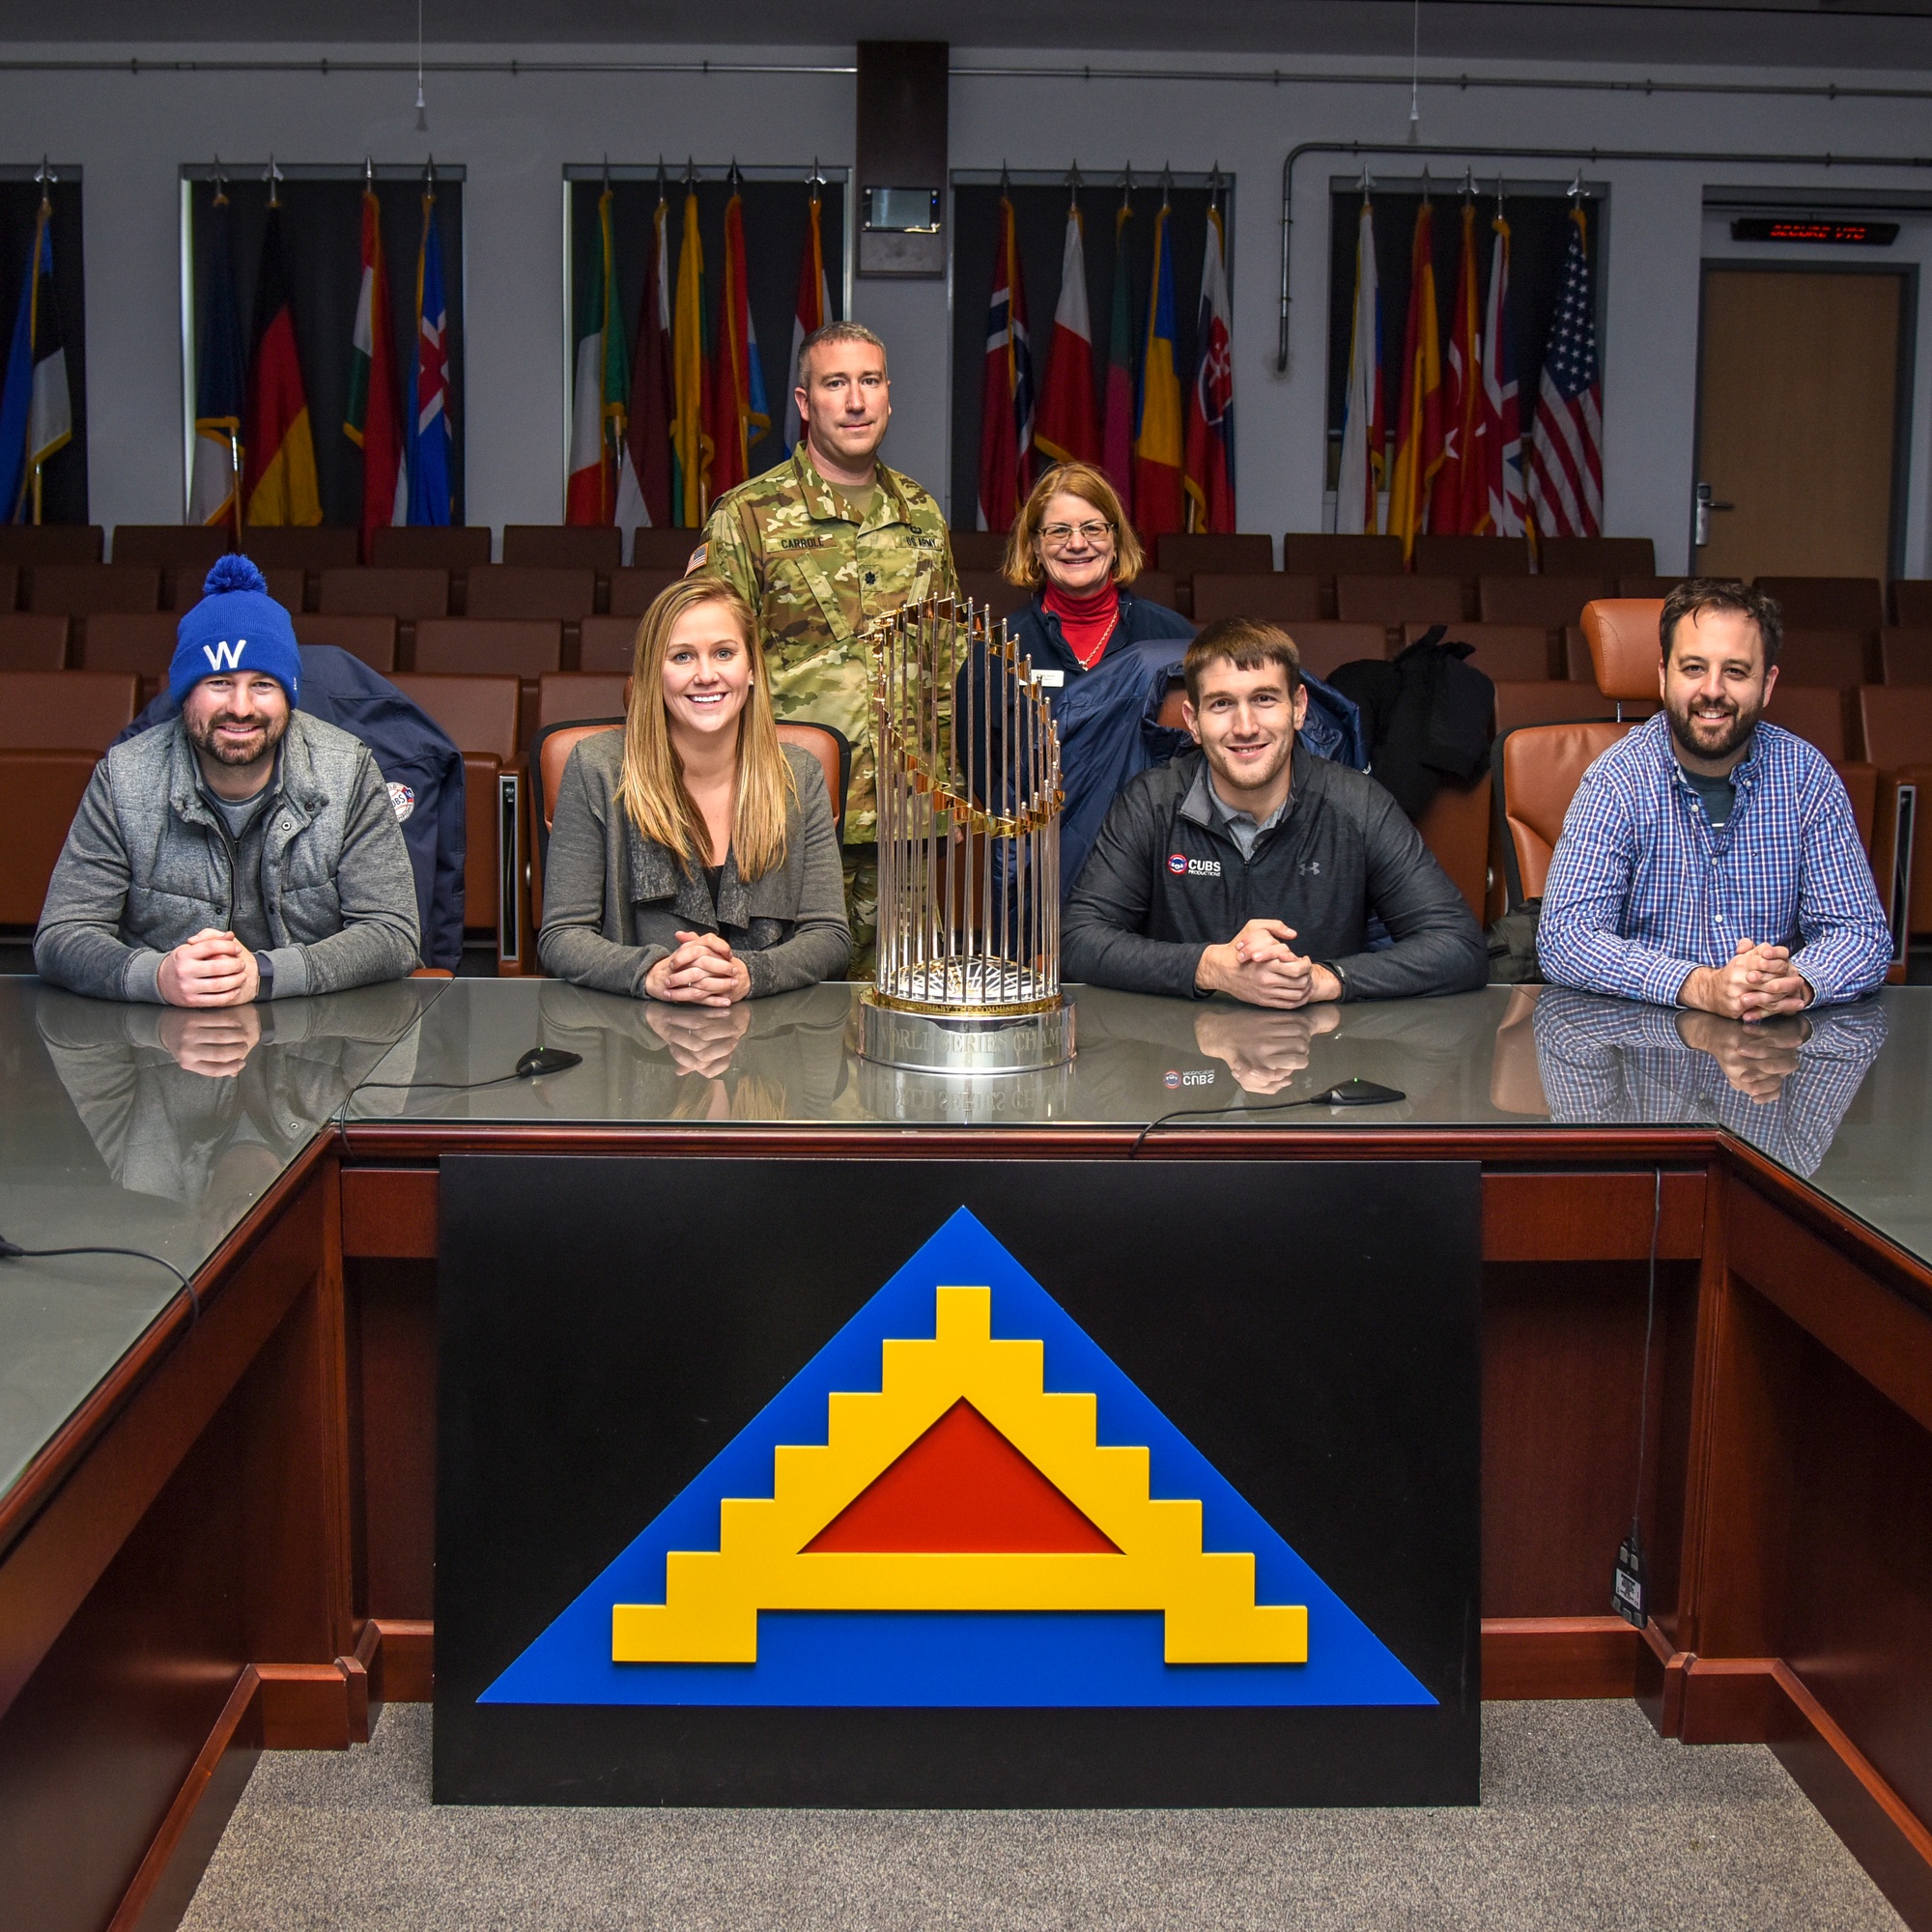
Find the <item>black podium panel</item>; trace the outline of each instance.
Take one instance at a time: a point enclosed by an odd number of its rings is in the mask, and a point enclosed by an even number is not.
[[[897,1162],[457,1155],[442,1159],[435,1792],[439,1802],[865,1805],[1204,1805],[1475,1803],[1478,1794],[1480,1185],[1474,1162]]]

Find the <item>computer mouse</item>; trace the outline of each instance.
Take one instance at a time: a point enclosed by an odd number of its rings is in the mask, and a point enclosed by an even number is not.
[[[527,1050],[516,1063],[516,1074],[525,1077],[538,1077],[565,1070],[582,1063],[582,1056],[566,1050],[552,1047],[538,1046]]]

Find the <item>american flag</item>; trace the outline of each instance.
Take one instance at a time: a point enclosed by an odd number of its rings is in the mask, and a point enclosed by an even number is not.
[[[1601,391],[1590,271],[1585,252],[1586,218],[1580,200],[1571,211],[1572,231],[1566,256],[1562,291],[1544,358],[1530,456],[1528,485],[1531,513],[1539,535],[1571,537],[1599,535],[1602,517],[1602,437]]]

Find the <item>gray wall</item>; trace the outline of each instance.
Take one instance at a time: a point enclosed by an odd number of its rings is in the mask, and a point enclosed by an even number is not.
[[[853,79],[843,74],[430,74],[428,135],[414,130],[412,76],[388,74],[0,73],[1,163],[51,156],[85,169],[92,516],[105,525],[178,519],[183,501],[179,164],[188,160],[343,162],[441,160],[466,164],[469,516],[477,523],[555,521],[561,512],[565,437],[561,168],[568,162],[682,160],[775,165],[851,161]],[[1235,325],[1240,524],[1250,529],[1318,528],[1321,520],[1328,184],[1348,163],[1310,158],[1297,173],[1290,372],[1275,375],[1281,164],[1289,147],[1312,139],[1401,141],[1406,129],[1406,84],[1282,85],[1163,79],[1165,70],[1264,65],[1073,50],[1049,56],[955,48],[958,66],[1141,65],[1146,80],[954,76],[951,112],[954,167],[1151,169],[1221,167],[1236,176]],[[1602,162],[1588,172],[1611,190],[1605,357],[1606,528],[1655,538],[1662,569],[1684,566],[1692,478],[1697,308],[1706,185],[1908,187],[1910,176],[1843,170]],[[1744,151],[1908,153],[1923,148],[1923,102],[1597,94],[1534,87],[1507,92],[1424,91],[1424,141]],[[940,489],[948,475],[948,286],[934,283],[858,283],[853,310],[890,342],[895,413],[888,450],[894,463]],[[1928,469],[1918,431],[1906,568],[1927,575]],[[850,49],[653,49],[660,56],[850,64]],[[397,58],[397,48],[225,46],[222,58]],[[10,57],[196,57],[210,48],[10,47]],[[1921,301],[1917,419],[1932,400]],[[1923,228],[1912,225],[1904,254],[1923,256]],[[546,45],[525,55],[557,60],[575,50]],[[498,62],[520,50],[491,46],[473,52]],[[979,306],[985,291],[962,286],[957,298]],[[1414,173],[1414,160],[1389,156],[1390,172]]]

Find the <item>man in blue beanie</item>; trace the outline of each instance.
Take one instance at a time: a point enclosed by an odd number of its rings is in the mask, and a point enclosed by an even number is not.
[[[392,799],[368,749],[354,736],[298,711],[300,660],[291,619],[248,558],[225,556],[208,576],[204,599],[181,618],[169,682],[181,715],[113,748],[96,769],[51,879],[34,947],[41,977],[81,994],[183,1007],[224,1007],[403,978],[416,966],[419,931],[414,881]]]

